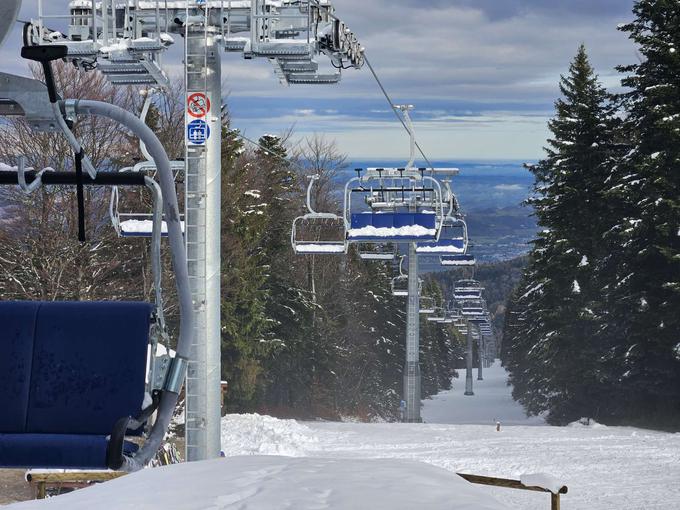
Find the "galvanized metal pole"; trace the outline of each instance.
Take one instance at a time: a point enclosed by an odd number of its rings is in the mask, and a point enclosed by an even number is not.
[[[485,361],[484,338],[478,326],[477,333],[478,331],[478,376],[476,380],[483,381],[483,370]]]
[[[474,396],[473,387],[473,366],[473,336],[472,325],[468,320],[467,329],[467,342],[466,365],[466,385],[465,396]]]
[[[404,399],[406,406],[405,421],[411,423],[418,423],[422,422],[420,413],[421,399],[421,378],[419,360],[419,297],[418,256],[416,252],[416,243],[410,243],[409,248],[408,293],[407,324],[406,353],[406,365],[404,371]]]
[[[186,52],[185,56],[187,99],[193,94],[195,100],[201,101],[201,93],[208,99],[195,109],[193,115],[187,114],[186,193],[186,209],[185,226],[188,262],[196,321],[195,334],[186,387],[186,457],[189,462],[219,457],[221,448],[220,433],[221,408],[220,404],[221,358],[220,348],[221,340],[220,304],[221,167],[221,57],[215,37],[198,24],[187,29]],[[200,136],[206,136],[204,143],[200,143]],[[194,142],[190,142],[191,136],[197,137]]]

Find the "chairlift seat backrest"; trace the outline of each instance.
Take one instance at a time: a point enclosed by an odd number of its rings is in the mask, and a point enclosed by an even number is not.
[[[0,5],[0,47],[9,33],[13,27],[21,6],[21,0],[2,0],[2,5]]]
[[[436,238],[436,222],[437,218],[436,214],[418,213],[372,213],[355,213],[351,215],[351,228],[348,235],[353,240],[373,240],[387,242],[391,240],[430,240]]]
[[[0,410],[0,467],[80,468],[85,469],[106,468],[110,436],[121,418],[140,416],[145,393],[146,360],[153,306],[146,303],[112,302],[0,302],[0,323],[4,326],[0,335]]]

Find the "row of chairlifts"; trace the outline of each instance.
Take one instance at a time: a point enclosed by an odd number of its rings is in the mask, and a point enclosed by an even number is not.
[[[460,214],[449,182],[445,181],[443,190],[438,180],[425,174],[425,169],[379,169],[357,170],[357,175],[346,184],[343,216],[334,213],[318,212],[312,207],[313,186],[320,176],[312,176],[307,190],[307,213],[294,220],[291,237],[291,243],[295,253],[301,255],[346,254],[350,244],[356,245],[359,256],[364,260],[393,261],[397,256],[396,244],[416,242],[418,255],[439,256],[442,266],[474,266],[474,257],[468,253],[470,245],[467,226],[464,217]]]
[[[456,325],[461,333],[467,334],[468,330],[468,324],[473,324],[483,336],[492,336],[492,331],[490,315],[485,301],[483,297],[483,288],[477,280],[471,279],[465,279],[456,282],[453,293],[453,297],[456,308],[460,315],[459,320]]]

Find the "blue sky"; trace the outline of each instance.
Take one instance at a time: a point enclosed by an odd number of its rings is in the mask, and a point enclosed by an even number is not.
[[[414,117],[420,143],[432,159],[447,160],[474,159],[537,159],[548,135],[545,122],[551,116],[560,74],[565,72],[580,43],[585,43],[602,81],[611,88],[618,87],[618,77],[613,66],[636,61],[635,47],[615,27],[631,18],[632,0],[345,0],[333,0],[338,14],[358,35],[368,55],[396,103],[416,104]],[[234,124],[251,137],[280,132],[294,125],[297,138],[320,132],[336,139],[341,149],[352,159],[406,158],[409,144],[403,130],[394,118],[368,70],[346,71],[342,82],[335,86],[301,86],[286,88],[279,85],[267,61],[245,61],[235,54],[223,55],[224,88]],[[18,57],[20,36],[17,29],[0,52],[3,70],[26,72]],[[24,0],[21,17],[28,18],[35,12],[37,0]],[[174,51],[167,60],[171,73],[179,71],[179,55]],[[65,12],[66,0],[47,0],[52,10]]]

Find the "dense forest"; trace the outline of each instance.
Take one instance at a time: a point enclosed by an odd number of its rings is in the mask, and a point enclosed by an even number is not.
[[[223,117],[222,190],[222,377],[229,383],[226,412],[258,411],[279,416],[339,418],[347,416],[368,420],[397,418],[401,398],[405,335],[405,299],[391,296],[390,280],[396,273],[391,264],[363,262],[352,250],[348,256],[295,256],[289,242],[293,219],[304,211],[304,195],[310,174],[321,175],[313,200],[318,211],[337,212],[339,206],[333,191],[333,176],[346,165],[332,141],[316,135],[298,144],[291,143],[291,134],[261,136],[257,146],[247,143],[231,125],[227,109]],[[118,238],[108,219],[109,190],[86,188],[87,243],[78,243],[75,193],[69,188],[42,188],[28,196],[16,190],[3,190],[0,238],[0,300],[144,300],[153,297],[147,240]],[[67,142],[57,134],[34,134],[21,119],[13,119],[0,130],[0,161],[16,165],[16,154],[26,154],[31,167],[71,170],[72,158]],[[116,171],[143,159],[136,141],[111,123],[97,118],[79,120],[73,128],[100,171]],[[421,321],[422,388],[424,397],[450,387],[455,359],[463,358],[460,343],[452,327]],[[82,73],[62,63],[55,67],[59,87],[65,97],[100,99],[139,112],[143,98],[135,88],[114,88],[98,73]],[[183,97],[180,85],[159,94],[147,119],[174,159],[183,159]],[[121,190],[121,208],[139,211],[151,210],[145,191]],[[177,310],[168,263],[164,283],[169,323]],[[439,296],[441,291],[434,280],[425,282],[428,295]]]
[[[562,96],[556,103],[556,113],[549,125],[552,134],[544,159],[532,169],[536,182],[531,202],[542,230],[534,243],[523,278],[510,303],[505,325],[504,360],[510,371],[515,395],[531,414],[546,413],[551,423],[562,424],[585,416],[611,424],[629,424],[680,429],[680,174],[680,39],[680,3],[640,0],[634,6],[635,21],[620,27],[638,46],[640,64],[621,66],[623,93],[611,94],[601,84],[582,46],[560,84]]]

